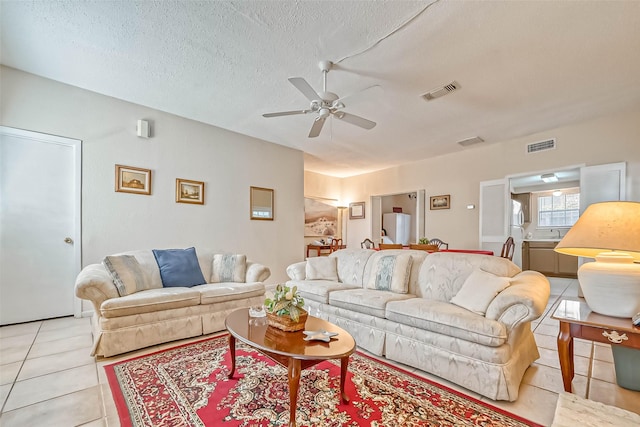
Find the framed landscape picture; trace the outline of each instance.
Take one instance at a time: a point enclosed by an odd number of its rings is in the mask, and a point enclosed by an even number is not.
[[[204,182],[176,178],[176,202],[178,203],[199,204],[204,205]]]
[[[115,164],[115,192],[121,192],[147,195],[151,195],[151,170],[135,167],[120,165]]]
[[[308,237],[325,236],[335,236],[338,232],[338,209],[337,207],[319,200],[305,197],[304,201],[305,215],[304,235]]]
[[[350,203],[349,208],[349,219],[364,219],[365,217],[365,202],[353,202],[355,203]]]
[[[450,195],[441,195],[437,196],[434,196],[430,197],[430,209],[433,210],[446,209],[450,209]]]

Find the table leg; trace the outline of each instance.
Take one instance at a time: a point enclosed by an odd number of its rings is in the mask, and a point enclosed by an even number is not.
[[[344,389],[347,373],[347,369],[349,360],[349,356],[341,358],[341,366],[340,385],[340,389],[341,399],[343,404],[348,404],[349,402],[349,398],[345,392]]]
[[[560,321],[560,331],[557,338],[557,344],[560,364],[563,380],[564,390],[567,392],[572,392],[572,380],[574,376],[574,365],[573,338],[571,334],[571,325],[566,322]]]
[[[229,345],[231,361],[231,365],[230,372],[228,376],[230,380],[233,376],[235,369],[236,358],[235,347],[235,338],[233,335],[229,334]]]
[[[290,398],[290,418],[289,427],[296,427],[296,415],[298,392],[301,373],[301,361],[298,359],[290,358],[288,366],[288,375]]]

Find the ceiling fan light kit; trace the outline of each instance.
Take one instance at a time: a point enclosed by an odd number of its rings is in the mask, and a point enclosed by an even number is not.
[[[347,97],[340,98],[337,94],[327,91],[327,75],[333,66],[333,62],[325,60],[319,62],[319,67],[323,74],[323,90],[317,93],[308,82],[303,77],[293,77],[288,79],[290,83],[298,89],[310,102],[309,109],[269,113],[263,114],[265,118],[314,113],[316,115],[308,136],[311,138],[317,137],[320,133],[327,118],[331,116],[348,123],[369,130],[376,126],[375,122],[353,114],[342,111],[346,106],[343,101]],[[377,86],[375,85],[364,89],[356,94],[358,94]]]

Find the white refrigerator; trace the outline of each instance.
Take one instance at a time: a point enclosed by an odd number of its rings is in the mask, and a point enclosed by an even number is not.
[[[388,237],[395,243],[399,243],[405,245],[409,245],[411,224],[411,215],[402,213],[385,213],[383,216],[383,227],[385,230]]]

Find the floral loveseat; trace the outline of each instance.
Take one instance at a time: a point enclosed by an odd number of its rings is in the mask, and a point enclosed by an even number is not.
[[[235,309],[263,303],[265,296],[264,282],[270,275],[270,269],[260,264],[248,261],[245,256],[214,253],[205,249],[183,249],[131,251],[106,257],[101,264],[87,265],[78,275],[75,286],[76,296],[91,301],[94,307],[93,326],[93,348],[91,355],[110,356],[169,341],[191,337],[223,330],[225,317]]]
[[[541,274],[531,271],[523,272],[508,259],[484,255],[459,253],[434,253],[412,250],[391,250],[345,249],[333,253],[328,257],[315,257],[289,266],[286,271],[290,278],[286,285],[297,286],[312,314],[330,321],[350,332],[359,346],[375,354],[434,374],[495,400],[516,401],[521,380],[527,367],[540,356],[529,323],[543,315],[550,293],[549,281]]]

